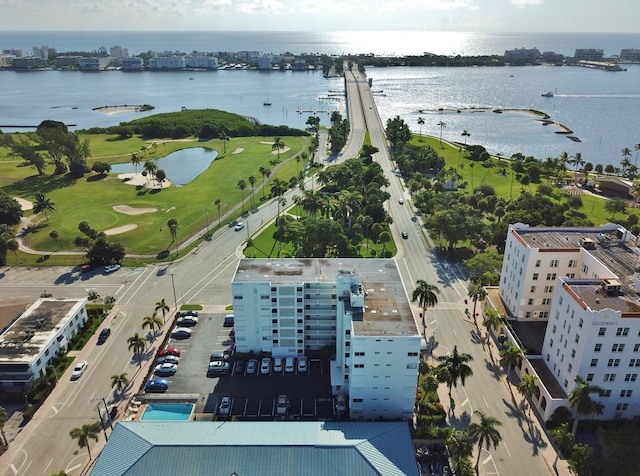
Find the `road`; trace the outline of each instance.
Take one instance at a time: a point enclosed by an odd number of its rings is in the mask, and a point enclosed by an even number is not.
[[[79,475],[89,459],[85,448],[81,450],[68,434],[70,429],[99,420],[96,405],[119,403],[121,398],[110,390],[110,375],[126,371],[138,386],[142,381],[142,374],[127,347],[126,338],[141,330],[142,317],[153,313],[156,302],[164,298],[173,308],[183,303],[200,303],[215,312],[223,312],[230,299],[230,283],[237,265],[243,241],[273,219],[277,212],[276,200],[271,200],[244,220],[245,229],[237,232],[228,228],[219,231],[213,237],[173,263],[120,270],[112,275],[103,275],[99,272],[81,275],[68,268],[25,269],[15,268],[5,269],[0,280],[0,300],[32,302],[45,290],[57,297],[85,297],[90,289],[116,296],[117,302],[107,321],[113,332],[104,345],[96,346],[94,337],[77,356],[77,360],[88,360],[89,366],[82,378],[74,382],[69,382],[70,370],[60,377],[61,381],[45,404],[11,444],[8,451],[0,459],[3,476],[50,474],[64,469],[70,475]],[[538,439],[549,448],[548,442],[512,409],[510,395],[483,347],[473,335],[473,325],[464,319],[464,301],[468,281],[460,268],[440,260],[432,252],[419,222],[411,221],[414,215],[409,196],[398,177],[393,174],[384,131],[373,97],[364,77],[356,72],[346,72],[346,83],[351,131],[349,140],[339,157],[330,158],[331,163],[357,156],[367,129],[373,145],[380,150],[374,157],[382,166],[390,181],[388,210],[395,220],[391,230],[398,245],[397,262],[409,296],[417,279],[423,279],[440,287],[439,304],[427,312],[427,336],[434,339],[434,355],[443,355],[457,345],[459,350],[473,355],[474,376],[453,392],[458,405],[450,423],[464,429],[473,410],[480,409],[502,421],[501,433],[504,440],[497,449],[481,455],[481,473],[503,475],[542,475],[551,472],[541,456]],[[105,443],[102,434],[98,443],[90,441],[93,458]],[[157,343],[151,343],[146,356],[151,359],[157,350]],[[289,190],[285,196],[290,204],[293,195],[300,192]],[[408,231],[408,240],[401,239],[401,231]],[[309,177],[306,186],[310,188],[313,179]]]

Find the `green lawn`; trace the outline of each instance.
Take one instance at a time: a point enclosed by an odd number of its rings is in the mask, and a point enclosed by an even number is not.
[[[217,198],[221,199],[220,214],[223,215],[240,202],[242,193],[237,186],[239,180],[245,180],[247,187],[244,192],[245,208],[249,207],[250,186],[247,177],[255,175],[257,188],[262,184],[263,178],[258,171],[261,166],[272,168],[268,161],[275,159],[270,143],[272,138],[249,137],[232,139],[226,143],[227,154],[223,154],[223,142],[219,140],[201,141],[156,141],[159,146],[146,149],[142,154],[142,161],[167,155],[175,150],[191,147],[205,147],[216,149],[221,155],[206,171],[186,186],[152,190],[123,183],[114,173],[104,177],[92,173],[76,180],[67,176],[36,175],[34,168],[21,166],[19,162],[6,159],[0,162],[3,189],[11,196],[32,200],[36,192],[43,191],[55,204],[56,211],[49,213],[49,221],[41,213],[25,241],[30,247],[43,251],[76,251],[73,241],[79,235],[78,222],[86,221],[99,232],[129,224],[136,224],[138,228],[112,237],[124,244],[129,254],[159,254],[169,246],[171,239],[166,223],[171,218],[177,218],[180,225],[177,237],[182,240],[204,228],[206,224],[206,208],[212,225],[217,224],[218,210],[214,203]],[[105,160],[111,163],[130,162],[132,152],[138,153],[145,142],[138,138],[123,140],[103,135],[90,136],[92,159],[88,161]],[[291,149],[280,153],[282,163],[276,174],[280,179],[287,180],[296,172],[297,163],[295,159],[286,161],[306,148],[306,137],[282,137],[283,142]],[[130,216],[113,210],[115,205],[127,205],[134,208],[156,208],[156,212]],[[56,229],[59,233],[58,243],[49,237],[49,231]],[[262,192],[256,191],[256,197],[262,197]],[[243,149],[239,154],[232,152]]]

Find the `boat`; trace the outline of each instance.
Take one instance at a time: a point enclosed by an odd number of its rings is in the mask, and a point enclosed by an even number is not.
[[[272,104],[269,99],[267,93],[267,97],[266,101],[263,102],[263,106],[271,106]]]
[[[553,97],[554,95],[554,93],[550,91],[547,92],[541,95],[543,97]]]

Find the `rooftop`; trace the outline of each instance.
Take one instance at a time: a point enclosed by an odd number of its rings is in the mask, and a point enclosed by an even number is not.
[[[25,361],[40,354],[45,347],[55,338],[59,331],[85,303],[87,299],[39,299],[0,336],[0,361]]]
[[[240,259],[233,282],[268,282],[274,284],[302,284],[306,282],[321,282],[334,283],[336,272],[354,272],[359,278],[366,293],[362,318],[353,321],[355,335],[418,335],[419,333],[405,289],[395,259],[353,259],[295,258],[293,259]]]
[[[417,468],[407,422],[193,422],[154,421],[148,422],[118,422],[91,472],[92,476],[131,476],[155,474],[187,474],[191,476],[210,475],[215,467],[215,474],[237,475],[259,474],[264,476],[300,475],[333,476],[337,474],[348,474],[354,476],[403,475],[418,475]]]
[[[622,290],[618,292],[606,292],[602,287],[602,280],[571,280],[563,278],[563,285],[567,288],[589,308],[592,310],[597,311],[604,309],[611,309],[619,311],[623,314],[631,314],[636,316],[625,316],[628,317],[640,317],[640,304],[636,293],[623,292]]]

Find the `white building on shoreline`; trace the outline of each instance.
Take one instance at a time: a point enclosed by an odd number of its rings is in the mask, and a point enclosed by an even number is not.
[[[348,393],[351,418],[411,419],[413,415],[421,338],[395,261],[386,259],[244,259],[240,261],[232,282],[237,352],[270,353],[274,356],[297,356],[335,346],[335,357],[331,362],[331,381],[333,394]]]
[[[636,238],[622,226],[612,223],[592,228],[554,228],[532,227],[518,223],[509,227],[506,243],[499,294],[506,309],[517,322],[519,331],[526,332],[527,324],[547,322],[539,355],[529,355],[521,370],[537,376],[539,380],[540,397],[536,404],[546,420],[556,408],[568,405],[567,397],[575,386],[574,380],[577,376],[604,389],[603,394],[591,397],[604,406],[600,419],[640,418],[640,298],[638,292],[640,281],[640,251],[635,242]]]

